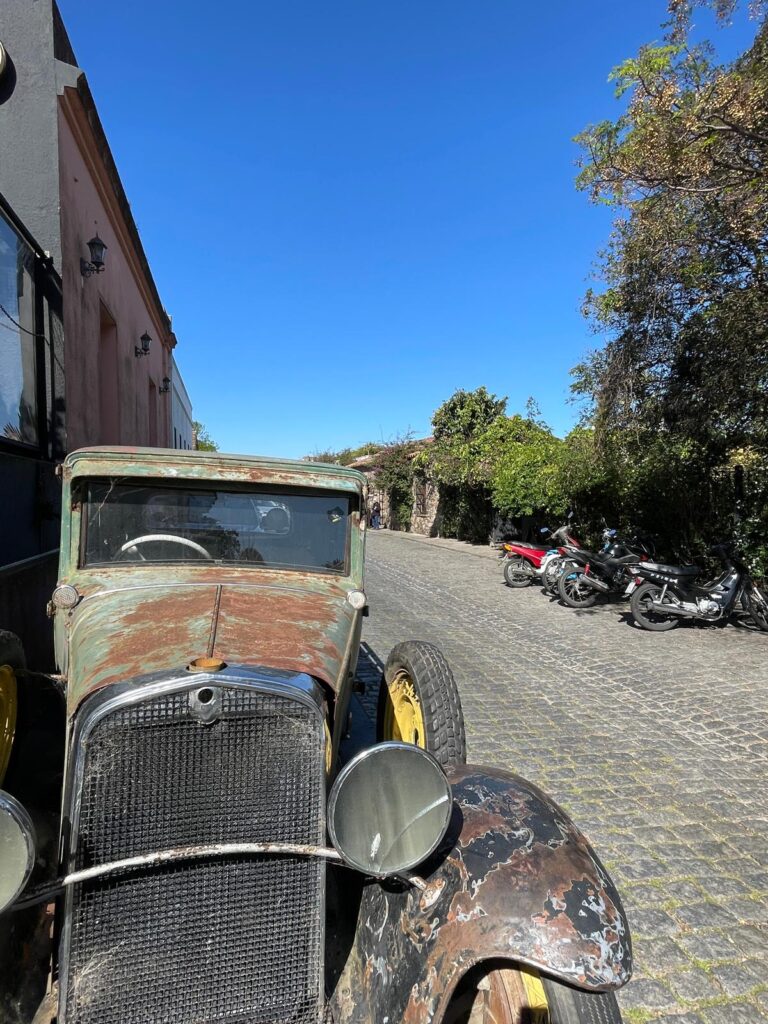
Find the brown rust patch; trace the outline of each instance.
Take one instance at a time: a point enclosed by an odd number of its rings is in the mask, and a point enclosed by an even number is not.
[[[117,590],[92,592],[75,610],[70,620],[70,705],[73,709],[88,692],[111,683],[159,671],[184,671],[191,659],[204,655],[231,664],[259,665],[311,674],[335,688],[354,616],[339,586],[308,590],[276,585],[243,585],[241,575],[237,585],[219,580],[195,584],[135,586]]]
[[[70,636],[70,708],[76,706],[89,692],[114,682],[168,669],[182,671],[190,660],[204,650],[210,628],[215,592],[212,586],[180,589],[164,588],[145,590],[125,590],[95,595],[80,604],[73,615]]]
[[[231,662],[243,662],[308,673],[335,687],[349,625],[343,597],[330,598],[316,593],[263,588],[237,588],[224,586],[212,654]]]

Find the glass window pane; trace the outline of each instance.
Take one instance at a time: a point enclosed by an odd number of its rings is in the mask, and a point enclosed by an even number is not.
[[[0,437],[32,445],[38,444],[37,411],[36,360],[33,269],[34,255],[0,214],[0,311]]]
[[[247,564],[267,568],[348,574],[349,518],[352,509],[349,495],[332,492],[306,494],[292,491],[230,490],[177,487],[112,480],[89,482],[85,506],[86,528],[83,564],[167,562],[221,562]]]

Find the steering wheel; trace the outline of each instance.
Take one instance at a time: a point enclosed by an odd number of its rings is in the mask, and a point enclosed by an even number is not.
[[[137,537],[123,544],[114,560],[115,560],[122,554],[142,544],[150,542],[166,542],[175,543],[192,549],[200,554],[207,560],[213,560],[212,555],[203,547],[199,544],[189,539],[173,535],[163,534],[149,534]],[[148,561],[138,550],[136,553],[142,561]]]

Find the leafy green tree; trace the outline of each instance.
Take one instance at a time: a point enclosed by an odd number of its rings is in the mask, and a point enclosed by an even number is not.
[[[410,527],[413,499],[414,460],[420,445],[411,438],[407,437],[380,448],[377,454],[379,467],[376,476],[376,487],[387,493],[390,511],[390,524],[391,528],[407,531]]]
[[[473,486],[487,482],[482,470],[481,439],[493,422],[504,416],[507,398],[498,399],[483,386],[473,391],[458,390],[436,410],[432,418],[433,442],[423,460],[428,462],[431,475],[441,482],[453,486]]]
[[[492,394],[483,386],[472,391],[458,390],[435,411],[432,421],[434,442],[416,459],[416,466],[440,485],[440,501],[441,533],[472,541],[487,541],[492,519],[492,510],[489,482],[488,449],[483,440],[486,431],[495,421],[504,416],[507,401]]]
[[[613,493],[646,517],[654,505],[658,529],[672,542],[676,535],[702,540],[707,533],[732,531],[731,514],[735,504],[745,520],[759,520],[766,496],[757,467],[768,463],[768,28],[765,3],[754,5],[758,21],[753,45],[731,64],[717,63],[709,45],[692,45],[689,35],[693,2],[671,0],[667,40],[661,45],[647,46],[613,71],[617,93],[628,101],[618,118],[589,127],[580,137],[584,155],[578,183],[596,201],[616,209],[615,227],[601,261],[601,285],[587,295],[585,310],[609,342],[575,369],[573,391],[587,401],[587,422],[594,424],[597,447],[611,471]],[[706,4],[725,22],[737,7],[737,0],[713,0]],[[746,476],[739,460],[748,452],[751,470]],[[735,488],[736,473],[745,484]]]
[[[195,446],[196,450],[211,451],[219,451],[219,446],[211,437],[205,426],[200,421],[193,421],[193,433],[195,440]]]
[[[317,450],[310,455],[303,456],[305,461],[335,464],[344,466],[349,465],[362,456],[373,454],[382,449],[384,445],[372,442],[368,442],[355,448],[348,447],[337,451],[329,449]]]
[[[481,457],[480,465],[489,485],[494,507],[503,514],[512,516],[531,515],[540,511],[557,511],[563,502],[555,484],[557,452],[562,443],[545,425],[530,418],[515,415],[497,418],[483,434],[477,446]]]
[[[713,64],[707,49],[683,44],[647,47],[613,72],[620,93],[630,92],[628,110],[616,120],[590,128],[580,137],[587,155],[578,183],[597,200],[617,207],[618,219],[602,263],[604,289],[587,295],[587,309],[600,329],[611,334],[610,344],[579,371],[595,402],[599,425],[623,427],[638,420],[655,430],[660,425],[697,433],[721,452],[732,443],[743,443],[764,419],[766,408],[768,297],[766,282],[768,238],[768,30],[763,23],[752,48],[729,68]],[[716,392],[718,416],[701,418]]]

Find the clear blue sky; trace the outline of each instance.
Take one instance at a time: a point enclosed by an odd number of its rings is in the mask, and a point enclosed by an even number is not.
[[[577,415],[567,403],[570,369],[596,341],[578,311],[596,253],[608,235],[609,217],[574,189],[577,131],[619,110],[606,78],[612,66],[661,34],[664,0],[554,0],[543,4],[495,0],[329,0],[231,0],[222,4],[176,0],[93,3],[58,0],[79,61],[86,71],[164,302],[178,337],[177,357],[198,417],[225,450],[292,456],[429,430],[432,411],[456,389],[485,385],[519,411],[533,394],[554,430],[565,433]],[[750,30],[743,23],[717,36],[726,53],[743,46]]]

